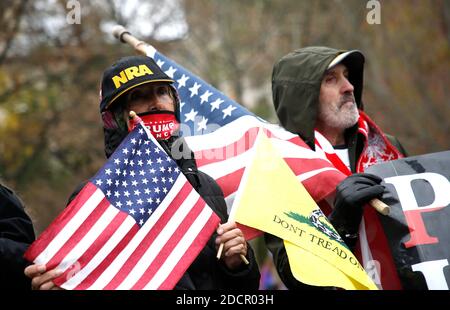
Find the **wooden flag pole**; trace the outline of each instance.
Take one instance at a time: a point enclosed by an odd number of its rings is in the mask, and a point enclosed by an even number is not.
[[[221,243],[217,252],[216,258],[219,259],[221,258],[219,257],[221,257],[224,245],[224,243]]]
[[[369,201],[369,203],[372,207],[380,213],[384,215],[388,215],[390,212],[390,207],[386,204],[380,200],[376,198],[373,199]]]
[[[224,245],[224,243],[221,243],[218,250],[217,255],[216,254],[217,259],[220,259],[221,258]],[[249,264],[249,262],[243,254],[240,254],[240,257],[243,262],[247,265]]]
[[[139,40],[133,36],[131,34],[127,29],[120,25],[116,25],[113,29],[113,35],[123,43],[127,43],[134,47],[134,49],[143,55],[147,55],[146,50],[147,43]]]

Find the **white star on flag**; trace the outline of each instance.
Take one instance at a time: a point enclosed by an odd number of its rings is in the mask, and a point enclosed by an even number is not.
[[[191,93],[190,97],[192,98],[194,95],[198,95],[198,90],[200,89],[201,85],[196,82],[195,82],[193,86],[190,88],[189,89],[189,90]]]
[[[171,65],[169,69],[170,70],[165,71],[166,74],[171,78],[173,78],[175,73],[177,70],[177,69],[172,67]]]
[[[224,112],[223,119],[225,119],[225,117],[230,116],[231,116],[232,111],[236,109],[237,108],[231,105],[229,105],[226,109],[222,110],[223,114]]]
[[[212,113],[215,109],[219,109],[220,104],[224,102],[225,101],[219,98],[217,99],[213,102],[211,104],[211,111]]]
[[[204,130],[208,129],[207,128],[207,125],[206,125],[208,121],[208,119],[204,117],[202,117],[202,120],[198,123],[198,127],[197,131]]]
[[[194,122],[195,120],[195,116],[199,113],[195,111],[194,111],[193,107],[190,112],[185,114],[185,122],[191,121]]]
[[[200,96],[201,100],[200,104],[203,104],[204,102],[208,102],[209,97],[213,94],[213,93],[208,90],[206,90],[205,93],[204,92],[202,96]]]
[[[157,59],[157,64],[161,69],[162,67],[163,66],[165,62],[163,60],[159,59],[158,61]]]
[[[189,77],[184,74],[183,74],[181,78],[177,80],[178,86],[177,88],[179,89],[179,88],[187,86],[186,85],[186,83],[189,78]]]

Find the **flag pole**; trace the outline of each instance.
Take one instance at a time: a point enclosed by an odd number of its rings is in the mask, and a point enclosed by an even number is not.
[[[144,55],[146,55],[146,46],[148,45],[146,42],[138,40],[137,38],[132,35],[131,34],[127,29],[120,25],[116,25],[113,29],[112,31],[113,35],[123,43],[127,43],[134,47],[135,50],[140,53]]]
[[[369,203],[375,210],[384,215],[388,215],[390,212],[390,207],[386,204],[380,200],[376,198],[373,199],[369,201]]]
[[[224,245],[224,243],[221,243],[218,250],[217,255],[216,254],[217,259],[220,259],[221,257]],[[247,265],[249,265],[249,262],[243,254],[240,254],[240,257],[243,262]]]
[[[113,29],[112,32],[115,37],[123,43],[127,43],[134,47],[136,51],[143,55],[147,55],[146,46],[149,45],[145,42],[139,40],[130,33],[127,29],[120,25],[116,25]],[[224,245],[225,244],[221,243],[217,255],[217,259],[220,259],[223,249]],[[248,266],[249,262],[244,255],[240,254],[242,261]],[[133,120],[136,115],[132,110],[130,113],[130,116]]]

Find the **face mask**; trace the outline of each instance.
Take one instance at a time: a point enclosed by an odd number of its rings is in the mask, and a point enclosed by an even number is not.
[[[175,113],[170,111],[151,111],[137,114],[142,120],[144,124],[150,131],[153,136],[158,140],[166,140],[171,137],[173,133],[179,129],[179,123],[175,117]],[[135,125],[133,123],[129,131],[134,129]]]

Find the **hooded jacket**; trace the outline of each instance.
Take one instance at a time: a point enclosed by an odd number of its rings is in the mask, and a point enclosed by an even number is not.
[[[281,125],[286,129],[297,134],[313,149],[315,148],[314,141],[314,131],[318,111],[320,90],[323,77],[329,65],[337,55],[348,51],[325,47],[316,46],[299,49],[281,58],[274,66],[272,76],[272,89],[274,106]],[[364,111],[364,106],[362,101],[364,58],[360,53],[346,57],[341,63],[347,66],[349,74],[349,82],[354,86],[354,96],[358,109]],[[357,125],[347,129],[345,134],[346,142],[349,149],[350,165],[353,173],[356,168],[356,163],[364,147],[363,141],[357,132]],[[389,140],[405,155],[406,152],[395,137],[386,135]]]
[[[281,58],[274,66],[272,76],[272,83],[273,103],[281,125],[286,129],[299,135],[311,148],[315,150],[314,133],[318,111],[320,90],[323,77],[328,67],[335,57],[348,51],[316,46],[299,49]],[[289,289],[312,289],[317,288],[302,283],[296,280],[291,271],[283,241],[279,238],[269,234],[265,234],[266,245],[272,253],[275,265],[282,281]],[[346,65],[349,75],[349,82],[353,85],[356,104],[359,110],[364,110],[362,99],[364,56],[360,53],[356,53],[345,58],[340,63]],[[346,130],[345,135],[346,142],[349,152],[350,165],[352,172],[356,172],[356,163],[364,147],[364,140],[358,132],[358,124]],[[400,152],[406,153],[395,137],[385,135]]]

